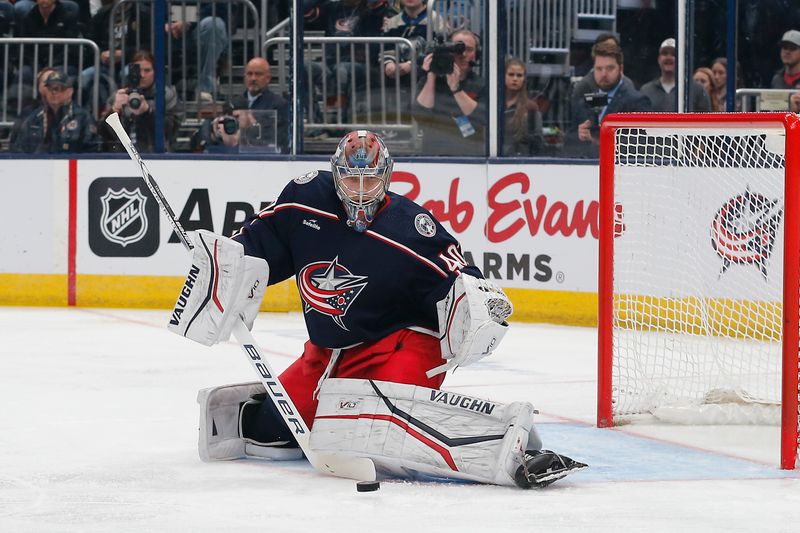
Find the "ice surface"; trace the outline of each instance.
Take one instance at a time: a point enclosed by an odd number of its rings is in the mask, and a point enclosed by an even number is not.
[[[377,493],[356,493],[354,482],[320,475],[304,462],[276,463],[249,461],[202,463],[196,453],[198,388],[255,379],[236,343],[206,348],[166,332],[167,311],[94,309],[0,308],[0,532],[245,531],[319,532],[504,531],[727,531],[800,531],[800,474],[778,470],[778,428],[727,427],[723,428],[631,425],[611,430],[594,429],[596,372],[595,330],[584,328],[515,324],[495,356],[449,375],[444,388],[500,401],[529,400],[540,410],[538,425],[546,446],[590,464],[590,468],[540,491],[465,484],[385,482]],[[283,369],[300,353],[306,332],[298,314],[261,314],[253,332],[277,369]]]

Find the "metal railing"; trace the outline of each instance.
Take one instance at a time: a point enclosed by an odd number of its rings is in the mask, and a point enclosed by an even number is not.
[[[583,41],[593,41],[600,33],[607,32],[616,32],[617,0],[575,0],[575,13],[573,33],[576,39]],[[582,21],[590,21],[594,27],[586,28],[581,25]]]
[[[194,22],[201,23],[200,8],[205,4],[212,4],[212,17],[224,16],[227,40],[224,83],[218,71],[216,76],[224,90],[215,90],[217,94],[222,93],[229,98],[235,96],[239,87],[235,81],[234,68],[243,66],[260,52],[261,21],[256,8],[250,0],[167,0],[168,21]],[[173,85],[178,89],[182,102],[197,102],[199,91],[192,91],[193,81],[201,71],[201,42],[190,47],[188,39],[197,39],[196,34],[189,36],[185,30],[175,43],[173,39],[166,39],[166,55],[165,59],[167,83]],[[114,35],[114,24],[123,9],[132,9],[131,18],[141,30],[141,21],[147,24],[150,36],[147,50],[153,50],[155,34],[149,8],[146,17],[142,15],[144,6],[148,9],[155,0],[119,0],[113,8],[109,20],[109,37]],[[119,65],[109,61],[110,78],[114,81],[117,69],[124,70],[131,58],[124,55],[128,38],[136,38],[136,49],[143,49],[141,31],[137,31],[132,36],[122,33],[117,40],[110,37],[109,49],[113,58],[115,50],[122,50],[123,54]],[[233,43],[241,43],[241,56],[235,61]],[[242,9],[242,25],[237,24],[237,7]],[[190,48],[194,48],[194,57],[189,57]],[[210,53],[216,56],[212,41]],[[193,76],[189,76],[190,66],[194,67]],[[193,32],[200,31],[198,26]]]
[[[741,102],[741,112],[747,112],[752,111],[756,112],[767,111],[788,111],[790,107],[789,99],[791,95],[799,93],[798,89],[770,89],[748,88],[742,88],[736,90],[735,96],[736,100]],[[754,101],[754,105],[751,110],[750,106]]]
[[[569,55],[572,35],[574,11],[573,0],[506,0],[508,13],[506,20],[506,41],[508,54],[521,60],[528,65],[529,74],[559,74],[566,75],[569,70]],[[534,54],[543,54],[551,57],[533,59]]]
[[[467,29],[480,36],[483,32],[482,24],[483,18],[483,0],[428,0],[428,9],[436,12],[444,20],[443,28],[433,28],[437,31],[445,29],[448,33],[460,29]],[[430,41],[432,37],[432,29],[429,25],[428,32],[428,40]]]
[[[73,77],[77,79],[76,97],[79,105],[84,105],[84,87],[80,74],[85,69],[84,52],[86,47],[92,51],[94,59],[91,63],[97,70],[99,66],[100,54],[98,46],[91,40],[79,38],[72,39],[56,38],[0,38],[0,55],[3,59],[1,118],[2,125],[7,126],[13,124],[9,111],[9,100],[12,95],[16,97],[15,109],[10,110],[18,118],[22,112],[27,94],[27,87],[31,88],[31,98],[33,102],[39,97],[38,92],[37,75],[43,67],[53,67],[69,71],[74,67],[77,73]],[[97,118],[99,110],[98,81],[95,76],[91,91],[93,116]],[[48,62],[40,62],[40,47],[47,47]],[[54,61],[57,49],[63,53],[63,61]],[[22,74],[27,71],[32,75],[28,80]],[[25,57],[32,53],[32,59],[29,64]],[[70,61],[73,52],[78,52],[74,61]]]
[[[304,42],[306,98],[304,104],[305,127],[309,129],[334,127],[346,129],[357,129],[370,128],[391,131],[401,131],[416,132],[416,126],[409,112],[416,95],[417,77],[416,69],[412,69],[406,81],[397,77],[391,81],[383,73],[382,56],[389,50],[399,57],[401,50],[405,50],[413,65],[417,60],[417,51],[412,42],[405,38],[389,37],[305,37]],[[336,46],[335,64],[341,64],[341,54],[340,43],[349,46],[350,57],[355,57],[358,50],[363,50],[365,71],[363,83],[357,83],[356,62],[350,62],[348,102],[346,106],[338,106],[334,112],[326,108],[326,102],[339,94],[330,91],[328,79],[329,65],[326,55],[326,46]],[[275,57],[278,63],[278,84],[280,92],[288,92],[288,77],[280,73],[288,72],[288,68],[281,68],[281,63],[288,62],[289,37],[275,37],[265,40],[262,51],[265,56],[271,47],[279,47]],[[321,69],[320,82],[315,84],[311,64],[315,60]],[[335,86],[345,85],[340,69],[335,70]],[[379,68],[376,73],[371,67],[377,64]],[[402,98],[408,98],[405,106]],[[364,120],[355,120],[356,116]]]
[[[617,4],[617,0],[575,0],[576,4],[576,15],[580,17],[593,17],[611,20],[616,20]]]
[[[265,44],[275,37],[283,37],[288,38],[290,28],[291,28],[291,18],[286,18],[267,31],[265,37]],[[289,74],[287,61],[279,61],[277,65],[278,75],[278,79],[283,80],[288,79],[288,74]],[[266,46],[262,44],[262,57],[269,57],[266,52]],[[282,46],[280,51],[285,52],[285,46]],[[284,91],[286,85],[284,80]]]

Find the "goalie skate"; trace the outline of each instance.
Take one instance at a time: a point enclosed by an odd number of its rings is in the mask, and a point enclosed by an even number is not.
[[[524,455],[524,462],[518,469],[515,476],[516,484],[522,488],[530,488],[534,487],[541,488],[547,486],[571,473],[585,469],[588,465],[548,450],[527,450]]]

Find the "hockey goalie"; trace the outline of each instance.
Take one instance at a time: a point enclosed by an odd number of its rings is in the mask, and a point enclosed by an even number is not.
[[[388,191],[393,162],[382,139],[370,131],[353,131],[342,138],[331,160],[331,171],[314,171],[290,181],[277,200],[250,219],[232,239],[199,230],[190,271],[168,326],[174,332],[208,346],[228,339],[236,319],[251,328],[267,286],[295,276],[309,337],[302,354],[279,378],[310,430],[310,450],[371,459],[382,476],[424,479],[457,479],[527,488],[545,486],[587,465],[544,449],[534,425],[532,405],[523,401],[504,404],[440,390],[447,370],[475,362],[491,354],[505,335],[512,306],[504,292],[465,261],[458,243],[426,210],[403,196]],[[300,459],[303,453],[261,382],[216,387],[200,391],[199,455],[206,461],[251,457],[277,460]]]

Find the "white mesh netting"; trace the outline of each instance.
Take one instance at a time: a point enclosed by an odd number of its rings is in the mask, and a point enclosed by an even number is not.
[[[784,185],[783,129],[759,130],[713,129],[703,130],[618,129],[616,133],[615,200],[618,216],[614,238],[613,399],[615,421],[624,420],[626,416],[649,413],[674,423],[780,423],[783,229]]]

